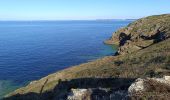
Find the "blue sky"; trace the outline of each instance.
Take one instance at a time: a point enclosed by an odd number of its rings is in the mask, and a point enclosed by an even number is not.
[[[145,16],[159,14],[170,13],[170,1],[168,0],[0,0],[0,20],[70,20],[70,19],[74,20],[78,20],[87,19],[85,20],[94,19],[117,19],[138,18],[143,17]]]

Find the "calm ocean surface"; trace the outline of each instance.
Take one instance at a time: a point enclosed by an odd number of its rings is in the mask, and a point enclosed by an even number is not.
[[[116,20],[114,21],[23,21],[21,22],[3,21],[0,22],[0,97],[9,92],[28,83],[29,81],[38,79],[49,74],[68,67],[86,62],[100,58],[107,55],[112,55],[116,50],[116,48],[103,44],[103,41],[111,36],[112,32],[117,30],[119,28],[125,26],[131,22],[127,20]]]

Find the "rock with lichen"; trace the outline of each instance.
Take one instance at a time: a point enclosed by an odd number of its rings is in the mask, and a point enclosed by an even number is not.
[[[144,99],[144,98],[146,99],[151,98],[155,100],[155,99],[159,99],[163,98],[164,100],[168,100],[170,99],[169,95],[170,97],[170,76],[164,76],[164,78],[147,78],[143,79],[139,78],[133,83],[131,85],[128,90],[128,92],[131,98],[139,98],[137,99],[141,98]]]
[[[92,92],[91,91],[90,89],[71,89],[71,91],[68,96],[67,99],[68,100],[90,100],[90,96]]]

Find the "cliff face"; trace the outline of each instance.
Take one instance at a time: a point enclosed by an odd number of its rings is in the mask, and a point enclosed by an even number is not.
[[[99,59],[95,61],[71,67],[67,69],[54,73],[43,78],[39,80],[32,82],[26,86],[19,89],[11,93],[7,96],[6,100],[65,100],[70,93],[75,94],[71,91],[74,89],[78,89],[99,90],[100,92],[91,92],[96,94],[100,97],[101,92],[107,96],[114,93],[114,98],[120,97],[124,94],[119,94],[119,91],[125,91],[125,95],[128,90],[128,88],[135,79],[141,77],[161,77],[165,75],[170,75],[170,37],[169,39],[170,33],[170,15],[160,15],[158,16],[153,16],[145,18],[140,19],[131,24],[126,27],[115,32],[111,38],[111,39],[107,40],[106,43],[119,45],[119,49],[118,53],[121,55],[114,56],[110,56]],[[104,91],[99,88],[105,89],[109,91]],[[89,92],[84,94],[89,96]]]
[[[105,41],[106,44],[116,44],[120,46],[118,52],[120,54],[130,53],[147,47],[153,44],[161,41],[166,39],[170,37],[170,15],[166,14],[168,15],[164,15],[152,16],[140,19],[130,24],[126,27],[119,30],[112,34],[114,35],[110,38],[111,39]]]

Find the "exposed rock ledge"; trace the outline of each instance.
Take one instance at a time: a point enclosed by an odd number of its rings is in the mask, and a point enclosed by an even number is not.
[[[164,78],[144,78],[146,79],[139,78],[133,83],[131,85],[128,89],[128,91],[124,90],[118,91],[114,91],[110,89],[106,88],[100,88],[96,89],[92,88],[86,89],[71,89],[71,91],[68,95],[67,100],[119,100],[119,99],[123,100],[130,99],[134,99],[135,96],[135,99],[149,99],[147,98],[153,99],[157,98],[158,99],[162,97],[163,95],[164,100],[166,100],[170,99],[170,76],[164,76]],[[156,93],[156,96],[154,96],[154,93]],[[147,93],[149,94],[146,94]]]
[[[122,54],[131,53],[135,51],[140,50],[149,46],[153,44],[161,41],[166,39],[170,37],[170,14],[167,14],[163,15],[151,16],[144,18],[140,19],[128,25],[127,27],[119,29],[119,30],[113,33],[112,37],[108,40],[105,41],[106,44],[114,44],[119,45],[118,54]]]
[[[108,88],[97,88],[93,89],[95,88],[92,88],[88,89],[72,89],[67,98],[67,100],[124,100],[128,99],[128,92],[124,90],[124,91],[122,90],[118,91],[114,91]]]
[[[141,98],[150,99],[148,98],[156,99],[163,98],[165,100],[169,100],[170,98],[170,76],[166,76],[163,78],[149,78],[143,79],[139,78],[129,87],[128,92],[130,97],[133,98],[133,97],[136,98]]]

